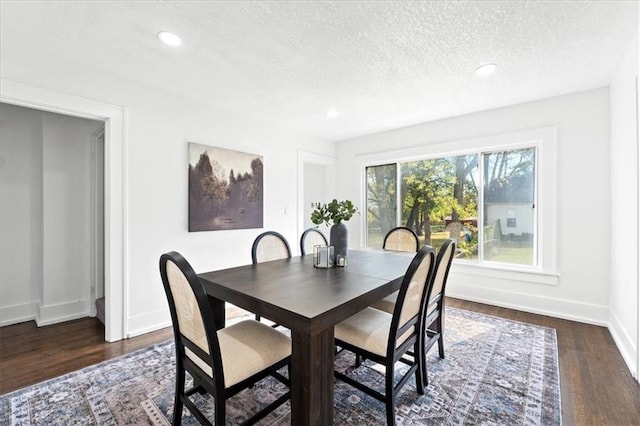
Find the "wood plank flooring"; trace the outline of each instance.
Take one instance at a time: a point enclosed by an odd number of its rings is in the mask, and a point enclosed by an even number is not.
[[[563,417],[563,425],[640,425],[640,385],[633,379],[606,328],[589,325],[492,306],[447,298],[448,305],[455,307],[553,328],[557,330]],[[104,343],[104,327],[93,317],[50,326],[37,328],[33,322],[29,322],[0,328],[0,395],[5,393],[140,349],[173,338],[172,329],[168,328],[114,343]]]

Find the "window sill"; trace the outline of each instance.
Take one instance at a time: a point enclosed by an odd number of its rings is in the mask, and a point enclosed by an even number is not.
[[[539,284],[550,285],[558,285],[559,277],[559,273],[546,272],[538,269],[522,267],[511,265],[482,263],[476,263],[471,261],[455,260],[452,267],[456,274],[466,274],[485,277]]]

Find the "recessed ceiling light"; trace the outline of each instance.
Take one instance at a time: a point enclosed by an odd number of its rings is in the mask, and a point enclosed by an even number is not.
[[[339,114],[339,112],[335,109],[331,109],[329,110],[328,110],[326,115],[328,119],[334,119],[338,118]]]
[[[157,34],[157,37],[164,43],[170,46],[176,47],[177,46],[181,45],[182,41],[181,41],[180,37],[175,34],[170,32],[162,31]]]
[[[475,70],[475,74],[478,75],[484,76],[492,74],[496,71],[497,67],[498,66],[494,63],[488,63],[478,66]]]

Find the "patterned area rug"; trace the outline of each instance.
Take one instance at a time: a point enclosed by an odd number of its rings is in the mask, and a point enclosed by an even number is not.
[[[436,347],[428,354],[429,385],[424,396],[417,395],[413,377],[399,395],[396,406],[396,416],[398,425],[481,424],[560,425],[561,421],[560,393],[555,330],[447,307],[445,343],[446,359],[438,359]],[[173,340],[32,386],[0,396],[0,425],[119,425],[170,424],[173,407],[174,377],[174,351]],[[335,382],[335,425],[377,425],[386,423],[384,404],[341,382]],[[249,390],[244,391],[227,402],[228,423],[234,425],[283,393],[283,386],[274,380],[265,380]],[[380,367],[368,361],[358,368],[353,368],[353,357],[344,351],[336,360],[336,368],[383,390],[384,382]],[[287,402],[260,423],[271,425],[290,424],[290,406]],[[197,402],[212,419],[213,405],[209,397],[200,397]],[[183,425],[198,424],[185,408],[183,415]],[[407,367],[398,365],[397,374]]]

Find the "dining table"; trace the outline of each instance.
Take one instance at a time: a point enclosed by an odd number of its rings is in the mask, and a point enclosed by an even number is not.
[[[225,303],[229,303],[268,319],[290,330],[292,342],[291,369],[291,425],[330,425],[333,421],[334,397],[334,326],[340,322],[399,289],[406,270],[413,257],[411,253],[396,252],[370,249],[348,250],[346,267],[316,268],[313,264],[313,255],[300,256],[202,273],[198,275],[211,301],[215,324],[218,329],[225,326]]]

